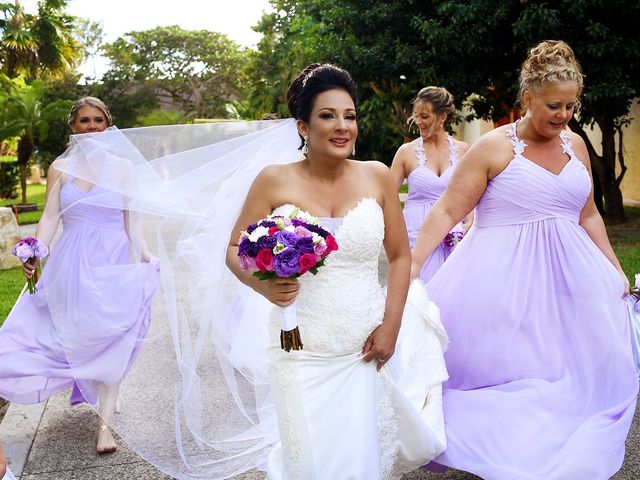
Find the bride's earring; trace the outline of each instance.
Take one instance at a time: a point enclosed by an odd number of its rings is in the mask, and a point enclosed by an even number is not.
[[[304,143],[302,149],[302,154],[306,157],[308,154],[308,149],[307,136],[303,136],[304,140]]]
[[[355,141],[353,147],[352,152],[352,156],[355,156],[356,154],[356,152]]]

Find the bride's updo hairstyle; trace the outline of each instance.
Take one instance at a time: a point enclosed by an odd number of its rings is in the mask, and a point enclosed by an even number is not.
[[[533,91],[538,87],[548,82],[557,83],[568,81],[574,82],[578,88],[578,98],[583,91],[583,76],[581,68],[575,57],[574,53],[570,46],[563,41],[553,40],[548,40],[542,42],[532,49],[521,67],[518,98],[520,105],[524,107],[523,97],[525,91]]]
[[[357,88],[350,74],[345,70],[333,64],[325,64],[313,63],[304,68],[297,77],[293,80],[288,89],[286,95],[286,99],[289,111],[294,119],[309,122],[311,112],[314,106],[316,97],[323,92],[335,89],[340,89],[346,91],[352,99],[355,106],[357,107]]]

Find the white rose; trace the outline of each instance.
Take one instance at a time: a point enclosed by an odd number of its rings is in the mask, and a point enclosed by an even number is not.
[[[249,238],[251,242],[257,242],[259,238],[268,235],[268,228],[263,226],[258,226],[249,236]]]

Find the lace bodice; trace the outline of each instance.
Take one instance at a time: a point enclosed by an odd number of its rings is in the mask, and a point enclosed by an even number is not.
[[[369,334],[383,321],[385,302],[385,297],[378,279],[378,260],[384,236],[384,223],[382,209],[374,198],[363,198],[346,215],[335,233],[339,249],[328,256],[324,267],[320,268],[317,275],[305,274],[300,277],[301,288],[296,302],[300,332],[305,350],[323,352],[352,353],[361,349]],[[279,335],[280,325],[277,319],[272,319],[272,335]]]

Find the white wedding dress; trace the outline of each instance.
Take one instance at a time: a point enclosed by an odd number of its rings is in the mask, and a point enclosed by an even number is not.
[[[369,334],[384,321],[385,293],[378,280],[378,260],[384,236],[383,211],[374,198],[363,198],[345,217],[334,233],[340,249],[331,254],[317,275],[300,276],[301,288],[296,304],[299,327],[304,349],[287,353],[279,347],[280,320],[274,310],[270,323],[269,374],[278,420],[280,440],[269,456],[267,479],[341,480],[346,479],[394,479],[427,463],[446,448],[441,398],[441,384],[447,377],[443,356],[447,340],[436,307],[428,301],[420,283],[412,284],[395,355],[380,371],[376,372],[376,362],[365,363],[362,359],[362,348]],[[293,206],[279,207],[274,213],[287,214]]]

